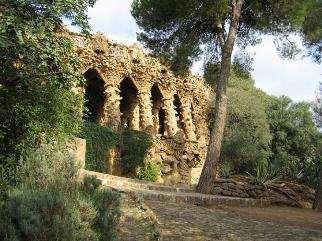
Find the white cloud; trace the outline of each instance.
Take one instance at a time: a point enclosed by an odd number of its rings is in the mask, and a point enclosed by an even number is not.
[[[107,37],[117,42],[120,42],[124,44],[131,44],[136,42],[136,32],[138,31],[138,27],[135,22],[130,12],[132,0],[98,0],[94,7],[89,10],[88,14],[90,18],[90,24],[93,29],[92,31],[106,33]]]
[[[260,45],[249,49],[253,52],[256,52],[253,75],[257,87],[258,87],[270,94],[279,95],[287,95],[296,100],[312,100],[315,96],[315,92],[318,87],[318,82],[322,80],[322,71],[321,66],[313,63],[308,59],[292,61],[281,59],[276,52],[272,38],[266,36]],[[110,39],[114,41],[129,45],[136,42],[136,34],[138,27],[130,12],[132,0],[98,0],[94,7],[89,10],[90,24],[95,32],[99,31],[103,33]],[[200,72],[201,63],[196,63],[192,71],[196,73]]]
[[[262,43],[251,50],[256,53],[255,58],[253,76],[256,82],[256,86],[264,90],[270,94],[279,95],[286,95],[297,101],[304,100],[309,101],[314,99],[318,84],[322,79],[322,67],[314,63],[308,58],[293,60],[285,60],[280,58],[277,53],[271,37],[265,37]]]

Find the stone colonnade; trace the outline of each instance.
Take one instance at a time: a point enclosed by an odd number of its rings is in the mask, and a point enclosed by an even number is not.
[[[192,141],[196,141],[195,127],[193,122],[191,110],[191,100],[184,98],[181,99],[181,113],[182,119],[178,120],[178,116],[174,104],[174,93],[165,93],[160,102],[159,110],[161,107],[165,114],[164,121],[165,131],[161,134],[167,137],[172,137],[176,135],[180,129],[178,124],[180,120],[183,124],[183,131],[187,140]],[[128,115],[129,117],[129,124],[128,128],[135,130],[141,130],[152,131],[152,134],[159,134],[155,132],[161,127],[154,126],[157,124],[154,120],[154,115],[157,115],[159,112],[152,113],[153,102],[152,100],[151,87],[145,87],[135,86],[138,90],[137,94],[136,103],[126,103],[130,106]],[[106,99],[102,113],[101,120],[102,123],[116,130],[124,129],[121,122],[122,115],[125,115],[121,111],[121,103],[122,99],[121,92],[119,85],[108,84],[110,81],[107,81],[105,88]],[[115,81],[111,81],[113,83],[120,83]],[[159,120],[159,116],[155,119]]]

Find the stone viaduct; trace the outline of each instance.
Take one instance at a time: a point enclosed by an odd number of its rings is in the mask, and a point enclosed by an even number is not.
[[[73,35],[77,47],[76,51],[82,62],[82,71],[87,81],[83,92],[88,101],[88,107],[91,114],[89,118],[117,130],[121,130],[125,128],[148,131],[153,136],[153,146],[146,157],[162,162],[162,181],[169,183],[195,183],[199,177],[206,151],[209,135],[207,115],[212,93],[209,87],[205,85],[201,77],[190,75],[183,78],[176,77],[164,63],[146,53],[139,47],[135,45],[130,47],[113,43],[100,34],[96,34],[88,40],[79,35]],[[109,160],[110,165],[116,165],[114,160]]]

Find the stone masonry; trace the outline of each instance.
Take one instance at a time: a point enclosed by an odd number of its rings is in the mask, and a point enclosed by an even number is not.
[[[212,93],[209,87],[205,85],[203,78],[191,75],[181,78],[174,75],[164,63],[146,53],[139,47],[135,45],[129,47],[111,42],[102,35],[97,34],[88,39],[78,35],[72,34],[77,46],[76,50],[82,62],[82,72],[87,80],[86,87],[82,90],[88,100],[88,106],[92,114],[90,118],[116,130],[121,130],[125,128],[148,131],[153,136],[153,145],[146,158],[162,162],[162,181],[166,183],[196,183],[200,174],[203,162],[205,158],[209,133],[207,118]],[[110,165],[116,165],[116,160],[109,160]],[[118,169],[112,166],[113,171]]]

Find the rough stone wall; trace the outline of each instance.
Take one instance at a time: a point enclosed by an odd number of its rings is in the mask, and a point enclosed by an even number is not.
[[[111,42],[99,33],[88,39],[78,35],[73,36],[77,44],[77,51],[82,63],[82,74],[91,69],[96,71],[104,82],[105,100],[99,118],[99,122],[116,130],[120,130],[127,127],[138,130],[144,130],[150,132],[153,138],[153,145],[146,158],[162,160],[162,181],[170,183],[195,183],[200,174],[203,162],[205,158],[209,134],[207,119],[207,112],[212,94],[210,88],[205,85],[201,77],[190,75],[184,78],[178,78],[163,64],[157,59],[147,54],[139,47],[135,45],[129,47]],[[159,90],[159,100],[152,100],[158,97],[151,95],[152,88]],[[125,78],[131,85],[131,91],[120,87],[125,85]],[[124,103],[128,105],[127,113],[121,113],[121,104],[124,110]],[[175,107],[174,101],[175,95],[179,102],[180,107]],[[136,97],[128,97],[128,92],[135,91]]]

